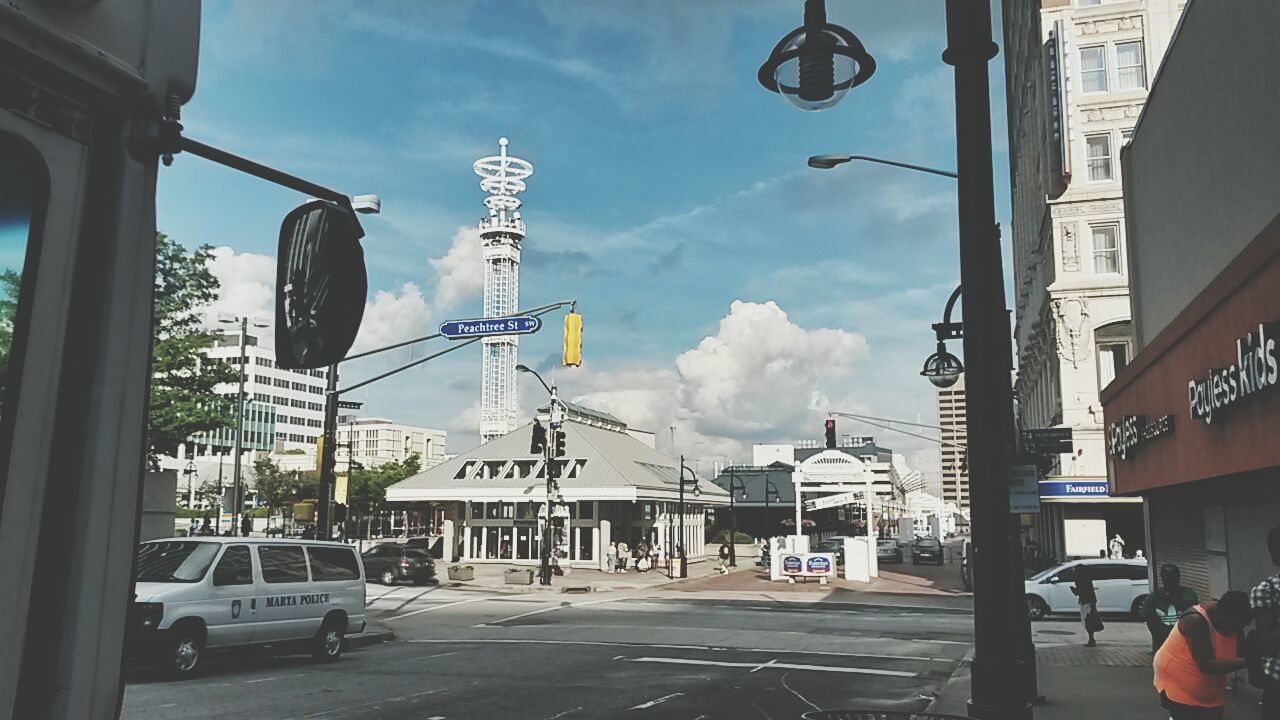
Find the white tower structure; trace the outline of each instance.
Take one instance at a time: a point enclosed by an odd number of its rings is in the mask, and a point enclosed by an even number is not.
[[[489,216],[480,221],[479,230],[485,264],[484,287],[484,318],[511,315],[518,311],[521,246],[525,236],[525,225],[519,211],[522,203],[516,196],[527,188],[524,180],[533,174],[531,162],[507,155],[508,138],[499,138],[500,154],[478,159],[473,166],[474,172],[481,177],[481,188],[490,195],[485,200]],[[483,339],[481,412],[479,432],[481,443],[487,442],[515,430],[517,426],[516,366],[517,362],[518,335],[487,337]]]

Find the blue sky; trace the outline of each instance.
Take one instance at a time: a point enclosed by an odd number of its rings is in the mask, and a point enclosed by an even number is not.
[[[951,169],[955,163],[952,75],[939,56],[946,43],[943,4],[934,0],[831,0],[829,16],[857,33],[880,64],[875,76],[829,112],[803,114],[756,84],[756,69],[777,40],[801,21],[803,3],[757,0],[354,2],[277,2],[206,2],[198,89],[183,118],[189,135],[350,193],[379,193],[384,213],[365,222],[371,297],[362,347],[424,334],[446,319],[480,315],[479,256],[468,233],[485,211],[472,160],[496,152],[499,135],[511,138],[511,152],[535,163],[523,211],[528,227],[521,281],[522,306],[576,297],[586,322],[585,365],[555,373],[563,392],[658,433],[660,450],[676,425],[676,447],[702,460],[746,457],[751,442],[820,438],[825,407],[907,419],[935,416],[933,389],[916,373],[932,345],[930,328],[958,279],[954,183],[944,178],[863,164],[822,172],[804,167],[807,155],[824,152],[862,153]],[[241,313],[269,307],[270,270],[280,218],[303,197],[192,157],[181,157],[160,176],[159,227],[184,243],[229,247],[219,258],[226,308]],[[474,445],[480,369],[478,348],[468,348],[360,392],[367,414],[448,429],[452,452]],[[999,217],[1007,222],[1009,189],[999,57],[992,64]],[[522,340],[521,361],[550,369],[559,351],[559,333],[545,331]],[[353,381],[411,356],[402,350],[343,370]],[[912,452],[921,445],[878,432],[886,444]],[[520,388],[526,410],[541,398],[528,383]],[[843,422],[841,432],[874,432]]]

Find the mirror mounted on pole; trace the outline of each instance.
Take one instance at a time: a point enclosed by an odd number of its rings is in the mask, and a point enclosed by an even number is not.
[[[285,369],[319,369],[341,361],[352,346],[362,320],[367,292],[367,278],[362,246],[359,241],[365,234],[351,207],[327,200],[311,200],[290,212],[282,223],[278,248],[276,298],[276,353],[278,367]]]

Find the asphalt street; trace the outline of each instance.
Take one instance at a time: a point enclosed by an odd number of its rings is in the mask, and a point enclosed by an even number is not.
[[[208,664],[200,678],[170,683],[139,670],[129,677],[121,717],[130,720],[269,718],[312,720],[399,718],[418,720],[608,718],[793,719],[810,710],[864,707],[916,710],[925,708],[971,646],[972,618],[967,610],[912,605],[908,599],[871,604],[827,602],[811,595],[785,597],[754,593],[729,598],[648,591],[569,595],[541,593],[510,595],[445,588],[388,588],[370,585],[370,613],[395,633],[395,641],[353,649],[335,664],[320,664],[302,656],[277,655],[264,651],[236,653]]]

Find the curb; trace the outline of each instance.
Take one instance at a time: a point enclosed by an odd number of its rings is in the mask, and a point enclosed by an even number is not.
[[[940,690],[938,694],[930,703],[925,712],[934,713],[942,702],[956,686],[968,681],[970,676],[969,668],[975,653],[974,649],[970,649],[958,664],[950,677]]]
[[[393,632],[386,629],[369,631],[346,637],[347,649],[349,649],[388,642],[395,640],[395,636]]]

